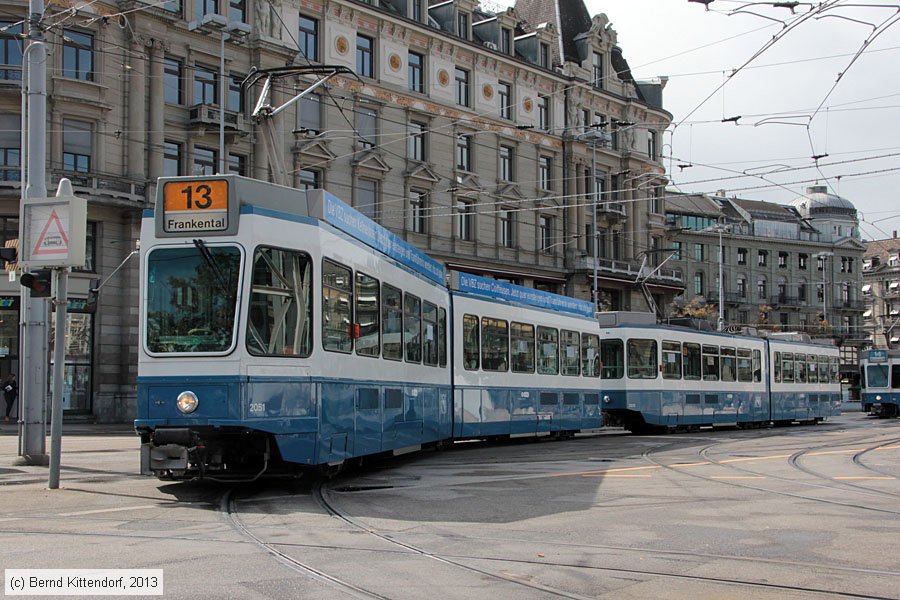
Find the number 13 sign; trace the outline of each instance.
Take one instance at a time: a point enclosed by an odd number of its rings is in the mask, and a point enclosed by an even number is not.
[[[165,232],[189,232],[222,231],[228,228],[228,180],[204,180],[172,181],[166,182],[164,188],[163,224]]]

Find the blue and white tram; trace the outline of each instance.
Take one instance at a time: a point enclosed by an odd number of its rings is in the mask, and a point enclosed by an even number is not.
[[[155,211],[146,212],[142,224],[141,269],[141,332],[136,429],[142,436],[142,472],[173,478],[254,476],[276,465],[325,465],[376,453],[412,450],[451,437],[451,382],[447,340],[450,299],[443,266],[321,189],[303,192],[235,176],[161,178]]]
[[[891,418],[900,416],[900,350],[874,349],[869,351],[866,358],[861,361],[860,374],[860,379],[862,391],[861,397],[863,410],[883,418]]]
[[[774,338],[767,340],[770,371],[771,420],[777,425],[785,425],[797,421],[802,423],[817,422],[840,414],[841,398],[839,367],[839,350],[835,347]]]
[[[454,271],[451,282],[453,311],[454,438],[509,437],[550,435],[561,438],[573,436],[575,432],[599,428],[601,424],[599,381],[599,337],[591,303]]]

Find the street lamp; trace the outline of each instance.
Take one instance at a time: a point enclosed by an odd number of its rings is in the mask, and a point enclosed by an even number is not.
[[[237,21],[228,21],[224,15],[213,13],[207,13],[202,16],[199,21],[190,21],[189,26],[189,31],[197,31],[208,34],[216,31],[220,31],[219,104],[219,174],[226,174],[225,141],[225,116],[227,83],[225,69],[225,42],[230,39],[235,43],[239,43],[251,32],[251,28],[248,24]]]
[[[815,256],[821,261],[821,265],[823,276],[822,286],[823,306],[823,328],[825,323],[827,323],[827,300],[826,273],[827,258],[834,256],[834,253],[829,251],[827,252],[823,251],[816,254]]]
[[[592,240],[593,275],[592,295],[595,313],[599,311],[598,266],[599,259],[598,250],[598,243],[597,214],[599,198],[599,189],[596,166],[596,150],[598,145],[603,145],[609,142],[609,135],[600,129],[607,123],[600,123],[596,127],[576,136],[577,140],[585,142],[591,146],[592,150]]]

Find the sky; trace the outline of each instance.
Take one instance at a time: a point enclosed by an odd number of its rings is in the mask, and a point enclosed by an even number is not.
[[[686,192],[714,193],[724,189],[728,195],[787,204],[801,195],[809,185],[828,185],[829,191],[850,200],[858,210],[864,239],[884,239],[900,228],[900,14],[900,2],[879,0],[825,0],[835,8],[812,18],[810,4],[798,4],[793,15],[787,8],[774,8],[771,3],[712,0],[707,11],[702,3],[685,0],[585,0],[590,15],[606,13],[636,80],[669,77],[663,96],[664,108],[673,114],[673,126],[665,133],[663,151],[671,187]],[[512,5],[514,0],[491,0],[501,6]]]

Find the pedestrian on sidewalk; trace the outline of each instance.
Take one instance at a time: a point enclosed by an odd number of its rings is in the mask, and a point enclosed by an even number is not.
[[[18,395],[18,387],[15,373],[10,373],[5,381],[3,385],[3,391],[6,407],[4,420],[8,422],[10,419],[10,413]]]

